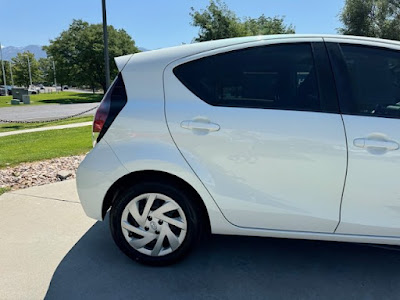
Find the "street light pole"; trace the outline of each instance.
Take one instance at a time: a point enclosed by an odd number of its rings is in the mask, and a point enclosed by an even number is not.
[[[9,63],[11,78],[11,85],[12,89],[14,85],[13,77],[12,68],[12,64],[10,59]]]
[[[5,70],[4,65],[3,58],[2,49],[1,42],[0,44],[0,56],[2,68],[3,77],[3,81],[4,85],[5,95],[7,95],[7,87]]]
[[[27,55],[28,67],[29,74],[30,84],[32,87],[32,83],[31,70],[30,64],[29,55]]]
[[[56,73],[55,64],[54,59],[51,61],[53,62],[53,66],[54,78],[54,84],[57,91]]]
[[[106,88],[107,90],[110,84],[110,78],[109,61],[108,42],[107,20],[106,17],[106,0],[102,0],[102,5],[103,23],[103,27],[104,45],[104,49],[105,69],[105,74],[106,84]]]

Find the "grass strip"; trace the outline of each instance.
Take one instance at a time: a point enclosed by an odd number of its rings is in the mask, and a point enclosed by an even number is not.
[[[30,95],[31,103],[30,105],[56,104],[68,104],[85,103],[89,103],[100,102],[103,96],[102,94],[81,93],[73,92],[61,92],[55,93],[45,93],[33,95]],[[0,96],[0,107],[17,107],[28,106],[23,104],[17,105],[11,105],[10,102],[13,96]]]
[[[4,193],[9,191],[12,189],[8,187],[0,187],[0,195],[4,194]]]
[[[27,162],[37,161],[54,158],[87,153],[92,148],[91,131],[91,126],[86,126],[84,127],[72,128],[37,132],[20,134],[11,136],[0,137],[0,169],[9,166],[14,166],[20,163]]]

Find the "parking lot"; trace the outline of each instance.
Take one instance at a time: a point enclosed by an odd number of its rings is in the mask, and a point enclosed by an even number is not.
[[[52,279],[47,295],[48,299],[96,298],[175,299],[400,299],[400,253],[393,251],[357,245],[308,241],[283,240],[260,238],[214,236],[208,244],[198,249],[185,261],[177,265],[164,268],[154,268],[137,265],[121,254],[113,243],[106,223],[96,223],[83,237],[66,256],[57,268]]]
[[[328,242],[228,236],[215,236],[195,250],[187,259],[176,265],[160,268],[138,265],[123,255],[113,243],[108,227],[108,219],[104,222],[95,222],[84,215],[77,198],[74,180],[7,193],[0,197],[0,229],[2,233],[0,245],[0,299],[97,299],[161,299],[353,299],[400,299],[400,255],[399,248]]]

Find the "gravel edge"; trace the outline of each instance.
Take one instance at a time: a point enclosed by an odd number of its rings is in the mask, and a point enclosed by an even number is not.
[[[70,179],[76,178],[76,171],[81,161],[84,159],[85,155],[73,156],[63,157],[40,161],[20,164],[14,167],[8,167],[4,169],[0,169],[0,188],[10,188],[11,190],[15,190],[38,186]]]

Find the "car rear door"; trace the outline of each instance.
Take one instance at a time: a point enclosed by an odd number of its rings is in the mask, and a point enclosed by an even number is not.
[[[351,41],[347,39],[330,38],[326,40],[335,73],[340,99],[340,103],[347,137],[348,149],[348,167],[346,183],[343,195],[341,215],[341,221],[336,231],[338,233],[383,236],[400,236],[400,148],[400,47],[386,43],[379,43],[363,41]]]
[[[298,38],[294,40],[278,39],[228,47],[182,59],[171,64],[165,70],[164,75],[166,111],[167,122],[174,141],[184,157],[208,190],[227,219],[236,226],[268,229],[325,232],[334,232],[339,220],[340,202],[345,178],[346,162],[346,144],[342,120],[339,114],[335,88],[326,50],[321,38],[305,39]]]

